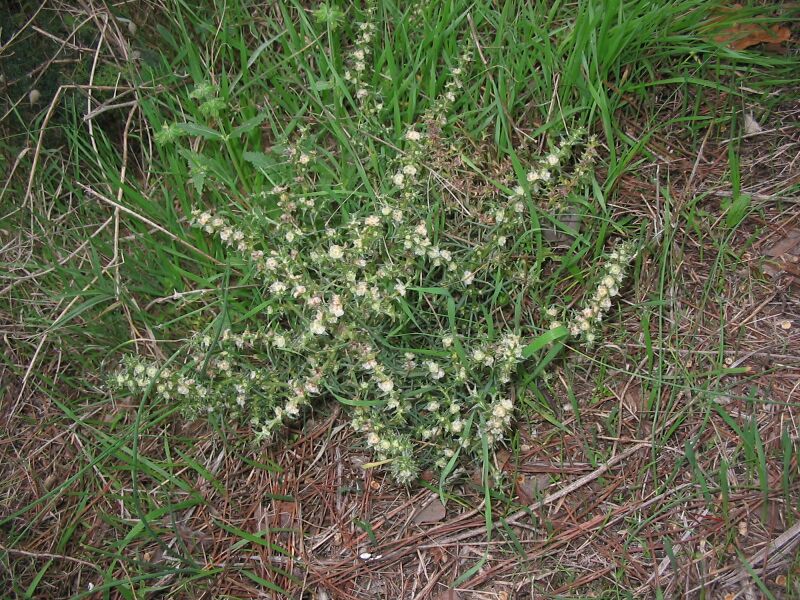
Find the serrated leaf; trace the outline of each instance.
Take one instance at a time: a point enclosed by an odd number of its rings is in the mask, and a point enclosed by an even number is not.
[[[188,122],[186,123],[181,123],[177,124],[177,128],[189,134],[210,140],[224,140],[224,135],[217,131],[206,126]]]
[[[333,86],[333,82],[329,80],[317,80],[312,84],[312,88],[316,91],[325,91],[331,89]]]
[[[190,179],[198,195],[202,194],[206,178],[206,173],[202,171],[196,170],[191,172]]]
[[[243,159],[257,168],[266,171],[274,166],[275,162],[270,155],[260,152],[253,152],[249,151],[243,153]]]
[[[263,112],[247,120],[243,123],[232,130],[231,137],[237,138],[241,136],[249,133],[261,125],[267,117],[267,112]]]

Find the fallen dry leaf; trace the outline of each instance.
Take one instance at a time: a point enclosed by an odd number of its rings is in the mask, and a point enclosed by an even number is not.
[[[791,38],[791,32],[789,28],[778,24],[768,26],[754,22],[740,4],[734,4],[731,8],[721,9],[710,22],[715,31],[713,38],[717,43],[724,44],[735,50],[743,50],[763,43],[777,45],[787,41]]]
[[[800,256],[800,229],[792,229],[786,233],[784,237],[766,251],[766,255],[772,257],[782,257],[786,255]]]
[[[461,600],[462,596],[459,592],[455,590],[449,589],[436,596],[434,600]]]
[[[441,521],[446,516],[446,509],[439,499],[435,499],[415,514],[411,521],[417,524],[431,523]]]
[[[800,229],[795,228],[790,230],[779,240],[764,252],[764,256],[769,258],[764,263],[762,267],[763,273],[770,277],[776,277],[784,273],[790,275],[795,282],[800,282],[800,241]]]
[[[750,135],[761,133],[764,130],[761,126],[749,112],[744,115],[744,128],[745,134]]]
[[[274,509],[273,526],[280,528],[288,529],[293,526],[297,513],[297,503],[293,501],[288,501],[274,500]]]
[[[515,487],[517,496],[520,502],[524,504],[531,504],[536,498],[537,494],[548,488],[551,482],[549,474],[526,475],[522,474],[517,477]]]

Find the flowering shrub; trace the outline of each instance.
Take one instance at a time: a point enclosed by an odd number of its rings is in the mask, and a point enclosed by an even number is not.
[[[109,379],[114,388],[135,393],[150,392],[163,402],[181,402],[192,417],[215,412],[250,425],[256,439],[268,439],[316,399],[336,399],[352,408],[351,425],[399,483],[410,483],[425,468],[451,471],[459,455],[474,455],[504,439],[517,410],[515,380],[532,347],[570,337],[592,344],[613,297],[617,295],[635,248],[624,242],[611,251],[584,308],[571,312],[556,306],[539,311],[536,323],[523,324],[520,314],[525,299],[544,277],[544,265],[524,252],[545,213],[557,218],[588,185],[597,154],[597,141],[578,130],[564,136],[531,165],[521,183],[510,169],[502,172],[494,185],[467,203],[448,193],[448,164],[460,152],[458,140],[444,135],[472,58],[467,52],[449,70],[442,94],[389,145],[397,151],[382,164],[371,161],[363,144],[364,131],[387,136],[382,102],[365,74],[377,30],[370,19],[360,24],[343,76],[352,91],[354,113],[351,136],[378,201],[347,205],[319,187],[315,168],[323,159],[311,127],[301,128],[282,150],[283,182],[255,194],[250,204],[263,210],[238,215],[224,207],[199,207],[192,212],[190,224],[221,243],[265,289],[268,300],[256,316],[231,327],[210,327],[193,335],[185,352],[168,365],[129,356]],[[192,94],[209,118],[216,118],[225,107],[209,84],[201,84]],[[178,143],[183,132],[176,124],[164,126],[159,142]],[[548,327],[539,344],[526,345]]]

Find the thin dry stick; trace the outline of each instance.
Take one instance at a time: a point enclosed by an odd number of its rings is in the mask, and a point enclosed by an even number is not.
[[[95,50],[89,80],[89,88],[87,91],[87,113],[91,113],[93,96],[92,91],[97,66],[107,24],[107,19],[104,19],[103,26],[100,33],[96,49]],[[88,123],[89,135],[92,147],[99,165],[102,171],[102,164],[96,144],[94,133],[93,121],[91,119]],[[123,151],[127,150],[127,146],[125,146]],[[123,169],[124,167],[124,159],[123,161]]]
[[[642,442],[631,447],[611,459],[592,472],[578,479],[571,484],[554,493],[547,496],[540,501],[533,503],[524,509],[520,509],[505,520],[508,525],[515,525],[517,521],[529,515],[530,511],[536,510],[553,503],[565,497],[580,488],[600,477],[611,468],[640,450],[651,446],[650,442]],[[477,527],[440,540],[428,547],[433,547],[460,541],[486,533],[486,527]]]
[[[0,47],[0,56],[4,52],[27,27],[35,20],[38,15],[47,4],[48,0],[44,0],[30,18],[26,22],[26,23],[11,36],[7,42]]]
[[[30,147],[26,146],[27,147],[23,148],[17,156],[13,165],[10,171],[7,175],[2,191],[0,191],[0,202],[4,196],[9,185],[12,180],[13,176],[21,161],[27,154],[30,150]],[[17,208],[8,215],[13,214],[19,209]]]
[[[83,242],[74,250],[64,258],[58,261],[57,266],[62,266],[68,262],[90,243],[89,242],[101,232],[110,224],[115,217],[111,216],[103,223]],[[37,272],[26,275],[15,280],[0,291],[0,296],[5,294],[23,282],[43,276],[55,270],[56,265]]]
[[[224,263],[205,253],[188,242],[184,240],[147,218],[124,206],[115,201],[108,198],[91,188],[77,181],[78,186],[91,195],[98,199],[143,222],[158,231],[162,233],[174,241],[190,249],[211,261],[217,265],[224,265]]]
[[[21,204],[25,204],[30,198],[31,204],[31,213],[33,213],[32,189],[44,138],[49,122],[54,112],[61,94],[66,90],[71,89],[84,90],[89,88],[90,86],[82,85],[69,84],[67,85],[61,85],[56,91],[39,129],[39,134],[35,148],[33,160],[26,188],[25,195]],[[110,90],[115,91],[119,88],[115,86],[91,86],[95,90]]]
[[[128,136],[133,117],[137,109],[137,105],[134,105],[129,112],[123,132],[123,152],[122,163],[120,171],[120,181],[117,192],[116,201],[121,203],[126,178],[128,155]],[[119,208],[115,208],[114,215],[114,236],[113,255],[109,264],[115,264],[115,295],[119,300],[120,284],[119,257],[119,237],[120,213]]]
[[[759,551],[746,560],[754,569],[764,568],[770,571],[779,567],[783,558],[790,554],[800,542],[800,522],[798,522],[784,532]],[[733,585],[742,581],[750,577],[749,572],[743,569],[733,575],[721,579],[724,585]],[[772,565],[767,561],[772,560]]]
[[[92,563],[81,559],[69,556],[44,552],[33,552],[12,548],[7,548],[1,545],[0,546],[0,551],[4,552],[38,559],[57,560],[63,560],[77,563],[99,571],[98,565]]]

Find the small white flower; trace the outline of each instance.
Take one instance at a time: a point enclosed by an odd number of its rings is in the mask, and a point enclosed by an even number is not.
[[[406,287],[403,283],[399,282],[395,285],[394,289],[400,296],[405,297],[407,292]]]
[[[475,281],[475,275],[476,274],[471,271],[464,271],[464,273],[461,277],[461,282],[465,285],[472,285],[472,282]]]
[[[272,342],[275,346],[277,348],[282,348],[286,347],[286,338],[281,335],[276,335],[272,340]]]
[[[527,174],[527,181],[530,182],[535,182],[539,180],[540,178],[539,173],[535,171],[532,171]]]
[[[321,320],[318,319],[311,322],[310,331],[315,335],[323,335],[326,333],[326,329],[324,325]]]
[[[442,338],[442,344],[444,348],[448,348],[451,347],[454,341],[453,336],[449,335],[448,335]]]
[[[408,130],[405,136],[407,140],[412,141],[418,141],[421,139],[421,135],[419,132],[412,130]]]
[[[554,154],[551,154],[546,157],[546,161],[548,165],[553,166],[557,166],[560,162],[558,157]]]
[[[508,411],[502,405],[498,404],[493,407],[492,414],[495,418],[502,419],[506,417]]]
[[[336,318],[342,317],[344,314],[344,310],[338,295],[334,297],[329,308],[329,312]]]
[[[403,168],[403,172],[404,174],[409,176],[413,176],[417,174],[417,170],[415,166],[408,164],[410,165],[405,165]]]
[[[362,100],[368,96],[369,92],[364,88],[360,88],[359,90],[358,88],[356,95],[357,99]]]
[[[434,361],[429,361],[425,363],[427,367],[431,376],[434,380],[438,380],[443,378],[445,374],[444,370]]]
[[[375,215],[371,215],[367,217],[366,217],[364,221],[365,225],[371,227],[375,227],[379,225],[381,221],[379,217]]]
[[[328,253],[329,257],[335,260],[339,260],[343,258],[344,254],[344,251],[342,247],[338,245],[333,245],[329,247]]]
[[[392,180],[395,186],[402,187],[404,182],[405,177],[404,177],[403,173],[398,172],[393,176]]]
[[[303,165],[307,165],[310,161],[310,157],[308,154],[302,153],[299,158],[298,162]]]
[[[277,295],[282,293],[286,291],[287,287],[283,282],[279,281],[275,281],[270,285],[269,289],[271,293]]]
[[[385,379],[387,380],[380,381],[378,386],[382,392],[386,393],[391,392],[394,388],[394,382],[390,379]]]

